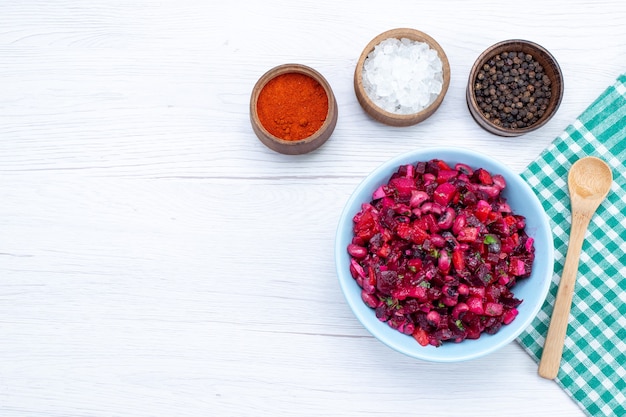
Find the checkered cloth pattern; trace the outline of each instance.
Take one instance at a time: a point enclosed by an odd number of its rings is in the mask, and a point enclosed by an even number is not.
[[[568,243],[571,217],[567,179],[568,170],[575,161],[586,156],[596,156],[606,161],[612,169],[614,181],[608,196],[591,220],[582,249],[577,279],[561,365],[556,381],[579,405],[588,416],[626,417],[626,407],[626,201],[626,74],[623,74],[547,148],[521,174],[534,190],[551,220],[555,249],[555,263],[551,286],[545,304],[531,325],[517,340],[536,361],[540,360],[555,300],[559,280],[563,269]]]

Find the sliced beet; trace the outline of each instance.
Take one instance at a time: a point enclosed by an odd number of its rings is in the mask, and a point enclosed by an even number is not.
[[[361,210],[353,216],[353,239],[346,249],[350,257],[350,273],[362,289],[362,301],[374,310],[378,318],[400,332],[414,337],[419,344],[426,346],[479,338],[482,333],[492,334],[513,321],[518,313],[517,308],[522,301],[515,297],[512,290],[518,280],[529,277],[534,259],[534,241],[525,233],[525,218],[514,213],[501,194],[506,187],[506,180],[499,174],[461,164],[452,165],[437,159],[399,167],[387,183],[375,190],[371,202],[362,205]]]

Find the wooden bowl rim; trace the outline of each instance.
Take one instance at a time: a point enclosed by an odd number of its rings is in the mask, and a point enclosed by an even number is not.
[[[375,119],[383,123],[396,126],[407,126],[419,123],[432,115],[442,103],[450,84],[450,66],[449,61],[445,52],[439,43],[431,36],[421,31],[411,28],[395,28],[379,34],[370,41],[363,50],[357,62],[354,74],[354,86],[358,101],[367,113]],[[442,63],[443,75],[443,82],[442,89],[435,101],[425,108],[418,112],[410,114],[398,114],[387,111],[376,105],[372,99],[367,95],[363,86],[363,65],[368,56],[379,43],[390,38],[394,38],[398,39],[407,38],[412,40],[426,43],[431,49],[435,49]]]
[[[281,153],[293,155],[307,153],[316,149],[326,142],[333,132],[337,122],[338,116],[338,111],[336,99],[329,83],[321,73],[309,66],[295,63],[288,63],[279,65],[268,70],[258,79],[253,88],[250,100],[250,118],[253,129],[258,138],[267,146],[271,149]],[[277,77],[287,73],[297,73],[309,76],[321,84],[326,94],[328,101],[328,112],[324,122],[317,131],[307,138],[293,141],[282,139],[270,133],[263,125],[258,117],[257,104],[258,98],[262,90],[269,81]]]
[[[472,116],[480,126],[492,133],[507,137],[519,136],[538,129],[546,124],[556,113],[562,101],[564,92],[564,85],[563,74],[559,64],[555,57],[544,47],[532,41],[521,39],[510,39],[498,42],[485,49],[477,58],[471,68],[468,78],[468,82],[466,90],[466,101]],[[554,105],[549,112],[545,114],[537,122],[530,126],[516,129],[500,127],[485,119],[481,111],[476,100],[474,84],[479,68],[489,59],[497,54],[502,52],[508,48],[515,52],[521,51],[525,48],[535,52],[534,58],[547,62],[553,71],[549,71],[552,85],[551,105]],[[539,56],[535,55],[538,51]]]

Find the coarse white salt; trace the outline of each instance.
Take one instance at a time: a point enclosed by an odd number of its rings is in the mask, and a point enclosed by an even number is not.
[[[423,42],[416,41],[406,38],[389,38],[379,43],[364,61],[363,73],[363,83],[364,89],[369,98],[379,107],[389,112],[397,114],[410,114],[418,112],[432,104],[440,93],[443,86],[443,64],[436,51]]]

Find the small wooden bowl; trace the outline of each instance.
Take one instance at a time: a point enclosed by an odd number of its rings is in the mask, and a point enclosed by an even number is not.
[[[562,72],[555,58],[543,47],[533,42],[517,39],[498,42],[484,51],[476,60],[470,72],[466,92],[466,99],[469,111],[477,123],[486,130],[497,135],[508,137],[518,136],[535,130],[545,125],[554,115],[559,107],[562,100],[564,87]],[[531,55],[544,69],[544,74],[550,78],[550,98],[544,114],[533,124],[522,128],[513,128],[497,125],[485,117],[479,106],[476,98],[475,87],[478,73],[486,62],[504,52],[520,52]]]
[[[271,149],[282,154],[295,155],[308,153],[320,147],[328,140],[335,128],[338,117],[338,109],[336,100],[330,85],[324,77],[317,71],[307,66],[299,64],[284,64],[273,68],[268,71],[258,80],[253,89],[250,101],[250,118],[253,130],[261,142]],[[326,119],[320,128],[310,136],[300,140],[285,140],[273,135],[264,127],[259,118],[257,110],[257,101],[262,90],[268,82],[278,76],[287,73],[298,73],[306,75],[317,81],[323,88],[328,99],[328,111]]]
[[[369,42],[358,59],[354,75],[354,87],[356,96],[360,104],[367,114],[376,120],[382,123],[393,126],[409,126],[422,122],[433,114],[442,103],[450,83],[450,67],[448,59],[443,49],[433,38],[426,34],[417,30],[408,28],[397,28],[382,33]],[[397,114],[387,111],[376,105],[372,99],[366,94],[363,84],[363,68],[365,60],[378,44],[385,40],[392,38],[400,39],[405,38],[412,40],[426,43],[429,47],[437,52],[439,58],[442,62],[443,72],[443,82],[442,89],[435,101],[421,111],[411,114]]]

